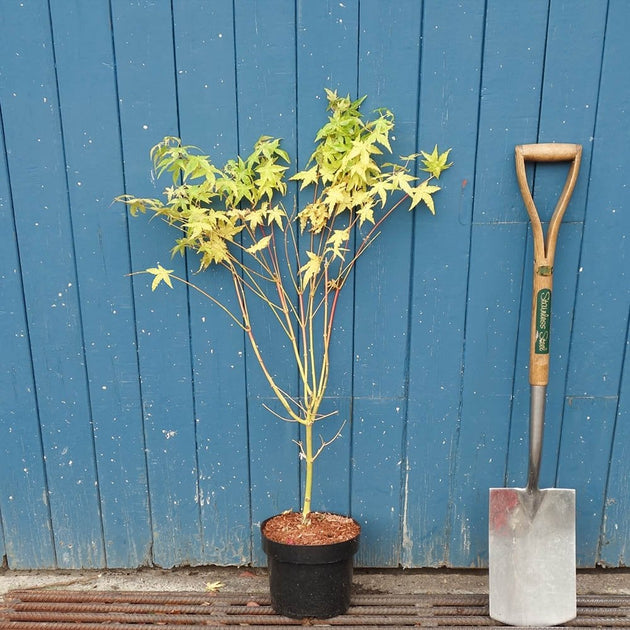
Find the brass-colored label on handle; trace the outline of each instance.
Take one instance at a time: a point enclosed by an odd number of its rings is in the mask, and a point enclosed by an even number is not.
[[[551,320],[551,289],[545,288],[538,291],[536,298],[536,336],[534,350],[535,354],[549,354],[549,349],[550,328]]]

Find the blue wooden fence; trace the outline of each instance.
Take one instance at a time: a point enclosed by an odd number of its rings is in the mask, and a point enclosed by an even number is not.
[[[269,393],[241,332],[218,311],[184,290],[151,292],[145,278],[126,275],[160,261],[183,275],[196,269],[196,261],[168,260],[173,234],[165,224],[133,219],[112,199],[123,191],[155,197],[161,187],[151,176],[148,149],[165,135],[177,135],[211,153],[217,163],[248,149],[261,133],[282,137],[285,147],[304,164],[324,115],[324,87],[367,97],[366,108],[388,106],[397,116],[395,153],[450,146],[455,164],[444,177],[436,215],[400,212],[358,267],[354,288],[342,304],[330,401],[352,422],[321,463],[316,508],[350,512],[364,525],[360,565],[483,567],[487,561],[487,488],[523,484],[526,471],[531,238],[514,173],[514,144],[557,141],[583,144],[584,155],[578,184],[560,233],[555,286],[551,373],[542,484],[577,488],[579,566],[625,565],[630,551],[630,370],[628,361],[630,192],[627,183],[630,170],[630,5],[624,0],[439,1],[175,0],[3,0],[0,15],[0,263],[3,367],[0,373],[0,554],[12,568],[263,563],[256,529],[263,517],[298,504],[299,484],[293,426],[275,420],[261,407]],[[548,217],[562,186],[566,166],[539,167],[532,180],[538,209]],[[279,347],[275,371],[295,381]],[[204,286],[217,278],[197,277]]]

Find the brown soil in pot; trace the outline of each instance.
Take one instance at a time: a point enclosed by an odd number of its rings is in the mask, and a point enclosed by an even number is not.
[[[268,520],[264,528],[263,533],[267,538],[275,542],[286,544],[305,545],[323,545],[344,542],[355,538],[360,532],[360,526],[351,518],[335,514],[315,512],[310,513],[307,523],[302,523],[302,514],[297,512],[288,512],[275,516]]]

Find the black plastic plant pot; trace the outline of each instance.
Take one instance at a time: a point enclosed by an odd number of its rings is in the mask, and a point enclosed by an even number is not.
[[[313,618],[324,619],[344,614],[350,606],[353,568],[353,557],[359,546],[359,535],[347,541],[325,545],[300,545],[280,543],[270,540],[262,533],[262,548],[267,555],[271,604],[276,613],[293,618]],[[263,532],[266,520],[260,528]]]

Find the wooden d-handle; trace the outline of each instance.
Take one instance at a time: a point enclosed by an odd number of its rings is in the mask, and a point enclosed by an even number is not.
[[[577,144],[566,144],[547,143],[519,145],[515,147],[515,159],[518,184],[531,222],[534,247],[534,260],[529,380],[531,385],[547,385],[549,373],[549,338],[551,319],[551,300],[553,280],[553,267],[559,228],[576,183],[582,154],[582,146]],[[571,161],[566,181],[549,224],[546,237],[527,181],[525,161],[548,162]]]
[[[522,157],[526,161],[546,162],[567,161],[572,161],[581,156],[582,146],[577,144],[555,143],[541,143],[539,144],[531,144],[517,145],[516,150]]]

